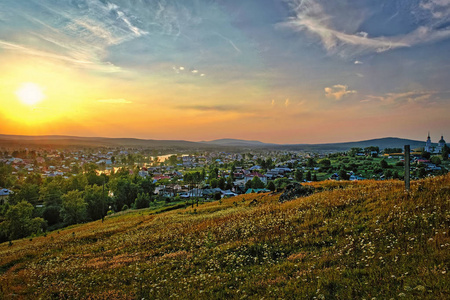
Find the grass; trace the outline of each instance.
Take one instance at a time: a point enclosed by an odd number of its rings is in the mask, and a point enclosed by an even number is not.
[[[323,182],[309,183],[322,191],[310,196],[279,204],[277,194],[249,194],[196,206],[165,211],[148,209],[130,212],[100,221],[75,226],[39,237],[14,241],[12,247],[5,243],[0,245],[0,298],[11,299],[50,298],[69,299],[164,299],[169,298],[196,299],[315,299],[400,299],[447,299],[450,289],[449,275],[450,175],[413,182],[410,193],[405,193],[401,181]]]

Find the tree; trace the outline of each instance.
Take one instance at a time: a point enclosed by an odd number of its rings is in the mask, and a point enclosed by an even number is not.
[[[218,180],[215,178],[211,179],[210,180],[210,184],[211,188],[217,188],[218,186]]]
[[[393,172],[389,169],[385,171],[384,174],[385,178],[388,179],[392,178],[393,176]]]
[[[312,181],[318,181],[316,173],[314,173]]]
[[[262,189],[266,186],[265,185],[259,177],[256,176],[255,175],[251,181],[251,184],[252,188],[257,189]]]
[[[350,177],[345,170],[346,169],[340,169],[339,174],[339,179],[342,180],[349,180],[349,176]]]
[[[172,166],[176,166],[178,162],[178,160],[177,155],[171,155],[173,156],[169,156],[167,160],[167,163]]]
[[[226,185],[226,179],[224,177],[220,177],[218,184],[218,187],[222,190],[224,190]]]
[[[430,159],[431,155],[432,154],[424,150],[421,152],[421,156],[425,159]]]
[[[274,183],[273,181],[269,181],[269,183],[267,185],[267,189],[269,189],[271,191],[275,191],[276,188]]]
[[[80,223],[86,220],[86,211],[87,205],[82,196],[82,191],[69,191],[68,193],[63,195],[62,198],[61,215],[64,222],[68,225]]]
[[[87,219],[92,221],[100,219],[106,215],[107,209],[107,200],[106,202],[107,194],[106,196],[107,191],[104,191],[102,186],[93,185],[95,186],[87,186],[84,192],[84,200],[87,206],[86,209],[87,215]]]
[[[324,159],[320,161],[320,164],[325,167],[330,167],[331,165],[331,161],[328,159]]]
[[[418,178],[422,178],[426,177],[427,173],[425,167],[422,166],[420,167],[416,170],[416,175]]]
[[[311,168],[315,166],[316,164],[315,160],[312,158],[308,158],[307,165],[307,166]]]
[[[22,201],[17,204],[10,207],[6,213],[5,217],[6,221],[4,222],[3,226],[6,232],[10,239],[16,239],[25,237],[31,234],[40,232],[45,224],[45,221],[41,218],[32,218],[34,208],[31,204],[25,201]]]
[[[225,189],[227,190],[231,190],[233,187],[233,179],[231,175],[227,178],[226,183]]]
[[[389,167],[389,166],[386,160],[384,160],[384,159],[380,161],[380,167],[383,169],[385,169]]]
[[[139,193],[134,203],[135,208],[137,209],[148,208],[150,203],[150,195],[147,193]]]
[[[312,175],[310,171],[309,170],[306,174],[306,181],[311,181],[312,178],[311,177]]]
[[[439,156],[434,156],[432,157],[431,158],[431,162],[436,165],[440,165],[442,162]]]
[[[364,149],[357,147],[353,147],[355,148],[351,148],[348,154],[350,156],[356,156],[357,153],[361,153],[363,150]]]
[[[450,149],[445,143],[442,149],[442,158],[445,162],[446,161],[449,159]]]
[[[34,205],[38,202],[39,198],[39,187],[37,184],[33,184],[25,183],[20,188],[20,189],[15,192],[12,196],[9,202],[13,203],[14,204],[18,203],[22,201],[26,201]]]
[[[303,181],[303,174],[302,170],[298,169],[296,169],[294,175],[296,181],[301,182]]]
[[[58,223],[61,221],[60,210],[62,202],[62,197],[61,199],[63,193],[61,188],[61,184],[56,180],[54,179],[50,181],[46,180],[40,189],[40,196],[39,201],[43,202],[45,207],[43,212],[43,216],[50,226]]]

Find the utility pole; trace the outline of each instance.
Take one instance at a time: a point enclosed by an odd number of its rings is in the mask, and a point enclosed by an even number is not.
[[[405,145],[404,147],[404,151],[405,169],[405,173],[404,177],[405,183],[405,189],[408,193],[410,190],[410,145]]]
[[[102,224],[104,221],[104,209],[105,199],[104,195],[105,183],[105,179],[106,179],[104,175],[103,177],[103,181],[102,196],[102,210],[101,214],[102,218]]]

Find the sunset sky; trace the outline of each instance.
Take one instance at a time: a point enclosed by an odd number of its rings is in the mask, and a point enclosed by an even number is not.
[[[450,0],[362,0],[358,1],[312,0],[221,0],[164,0],[1,0],[0,8],[0,133],[34,135],[54,134],[63,135],[173,139],[196,141],[224,138],[235,138],[277,143],[319,143],[353,141],[389,136],[425,140],[429,130],[434,143],[438,141],[441,134],[450,142]]]

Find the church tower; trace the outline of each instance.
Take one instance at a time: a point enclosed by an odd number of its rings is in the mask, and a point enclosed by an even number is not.
[[[438,143],[437,150],[440,154],[441,153],[444,146],[445,144],[446,146],[446,142],[443,138],[443,135],[441,135],[441,138]]]
[[[426,144],[424,150],[427,152],[431,153],[433,149],[432,148],[430,134],[428,131],[428,137],[426,141]]]

